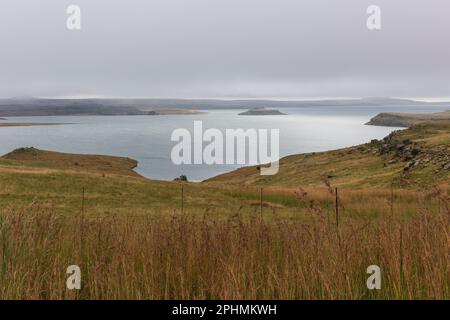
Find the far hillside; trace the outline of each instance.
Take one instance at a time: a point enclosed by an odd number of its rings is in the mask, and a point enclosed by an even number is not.
[[[149,115],[172,114],[197,114],[199,110],[222,109],[243,109],[268,108],[272,109],[285,108],[312,107],[341,107],[356,106],[360,107],[393,106],[407,108],[411,106],[419,106],[423,107],[434,106],[448,106],[448,103],[432,103],[403,99],[381,98],[372,98],[341,100],[288,101],[270,100],[247,100],[181,99],[105,99],[101,98],[65,99],[22,97],[23,98],[0,99],[0,117],[41,116],[94,115]]]
[[[362,145],[331,151],[288,156],[280,160],[280,168],[279,173],[273,176],[260,176],[260,166],[247,167],[210,179],[205,183],[214,184],[223,183],[229,185],[243,186],[250,185],[292,187],[317,187],[329,183],[338,186],[353,188],[387,187],[394,184],[401,187],[416,186],[428,186],[434,183],[448,182],[450,177],[450,121],[436,121],[416,125],[406,130],[395,132],[380,141],[376,140]]]
[[[419,123],[430,121],[443,120],[450,120],[450,109],[449,111],[439,112],[428,114],[401,113],[381,113],[376,116],[369,121],[367,125],[383,126],[400,127],[409,127]]]

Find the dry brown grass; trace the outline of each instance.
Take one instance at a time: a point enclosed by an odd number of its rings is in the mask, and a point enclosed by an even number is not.
[[[102,174],[113,174],[125,176],[142,177],[133,170],[137,165],[137,161],[129,158],[111,156],[97,155],[84,155],[64,153],[41,150],[34,148],[19,148],[1,157],[1,164],[6,164],[10,167],[18,166],[27,167],[38,169],[45,168],[43,169],[63,170],[65,171]]]
[[[298,191],[299,212],[307,219],[296,220],[279,217],[275,209],[253,214],[243,214],[239,211],[229,215],[227,219],[217,219],[213,212],[148,216],[114,215],[90,216],[81,214],[77,216],[57,215],[48,208],[42,209],[36,204],[16,210],[11,209],[1,212],[0,231],[0,298],[5,299],[331,299],[450,299],[449,221],[450,217],[448,197],[437,192],[433,196],[442,200],[439,212],[420,201],[415,202],[416,215],[410,216],[391,215],[387,205],[382,219],[357,219],[343,215],[338,229],[331,214],[321,207],[317,199]],[[68,291],[65,286],[67,265],[78,264],[82,270],[82,291]],[[382,272],[382,290],[369,291],[366,286],[366,268],[373,264],[380,265]]]

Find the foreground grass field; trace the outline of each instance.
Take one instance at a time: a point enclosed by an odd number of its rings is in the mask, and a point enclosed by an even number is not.
[[[398,133],[386,140],[337,151],[288,157],[282,160],[279,176],[260,177],[257,168],[245,168],[203,183],[152,181],[139,176],[132,170],[137,162],[125,158],[60,154],[31,148],[20,149],[0,158],[0,298],[5,299],[347,299],[450,299],[449,221],[450,217],[447,159],[450,153],[450,123],[440,122],[416,126]],[[73,292],[66,288],[66,267],[78,264],[82,271],[82,290]],[[378,264],[382,273],[382,290],[368,290],[366,268]]]
[[[2,238],[0,277],[0,297],[10,299],[275,299],[449,299],[448,215],[425,211],[406,220],[396,217],[363,222],[344,219],[338,228],[321,209],[312,207],[309,221],[288,221],[275,216],[270,219],[256,215],[244,217],[238,213],[232,214],[224,221],[218,221],[212,213],[200,216],[175,214],[161,217],[112,215],[104,217],[62,216],[49,213],[47,209],[42,210],[36,205],[23,210],[3,212],[0,227]],[[77,292],[66,290],[66,267],[75,264],[81,267],[82,273],[82,289]],[[368,290],[366,286],[366,267],[376,264],[382,269],[382,290]]]

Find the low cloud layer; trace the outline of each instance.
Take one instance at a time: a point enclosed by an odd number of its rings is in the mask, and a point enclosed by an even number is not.
[[[0,97],[24,96],[172,97],[201,98],[303,98],[381,96],[408,97],[450,97],[450,2],[439,0],[339,0],[151,0],[147,1],[131,0],[3,0],[0,4]],[[78,4],[82,11],[82,30],[69,32],[66,27],[66,8],[71,4]],[[370,32],[366,27],[366,8],[372,4],[380,5],[382,12],[382,30]]]

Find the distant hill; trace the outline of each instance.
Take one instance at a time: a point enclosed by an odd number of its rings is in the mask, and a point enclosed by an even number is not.
[[[203,99],[40,99],[29,97],[23,98],[0,99],[0,117],[29,116],[72,115],[153,115],[162,114],[168,110],[179,110],[234,109],[273,108],[282,108],[328,106],[338,107],[341,106],[372,106],[382,105],[409,106],[442,106],[446,104],[442,103],[431,103],[402,99],[380,98],[368,98],[362,99],[340,100],[296,101],[261,100],[225,100]],[[179,111],[170,114],[181,114]]]
[[[441,120],[450,120],[450,111],[444,111],[446,112],[441,112],[429,114],[398,113],[381,113],[376,116],[369,121],[367,125],[383,126],[400,127],[409,127],[415,124],[428,121]]]
[[[119,101],[107,100],[85,99],[76,100],[64,99],[33,99],[14,99],[0,100],[0,117],[7,117],[34,116],[48,116],[81,115],[143,115],[148,113],[130,105],[122,105]]]

